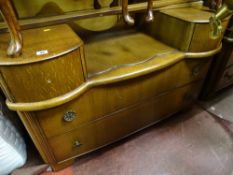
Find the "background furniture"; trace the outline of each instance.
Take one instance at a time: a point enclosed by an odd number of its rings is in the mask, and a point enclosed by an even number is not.
[[[217,54],[214,58],[204,86],[204,88],[201,94],[201,99],[205,100],[209,99],[213,97],[219,92],[223,89],[229,87],[233,82],[233,31],[233,27],[232,29],[233,24],[233,20],[231,17],[231,20],[226,30],[223,40],[223,47],[220,53]]]

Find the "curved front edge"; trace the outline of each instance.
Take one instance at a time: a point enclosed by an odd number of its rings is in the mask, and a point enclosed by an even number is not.
[[[210,51],[202,52],[197,52],[199,53],[193,52],[186,52],[185,55],[186,58],[200,58],[212,56],[219,52],[222,48],[222,42],[219,47],[216,49]]]
[[[50,99],[42,101],[37,102],[23,103],[16,103],[6,100],[6,103],[9,109],[16,111],[36,111],[43,110],[59,106],[75,99],[82,95],[90,89],[97,86],[110,84],[119,82],[131,79],[145,75],[165,68],[173,65],[185,59],[196,58],[206,58],[212,56],[221,50],[222,44],[217,49],[205,52],[193,53],[188,53],[190,52],[185,53],[177,51],[177,52],[170,53],[165,56],[164,55],[160,57],[156,56],[133,66],[129,65],[125,65],[118,68],[112,69],[101,74],[93,77],[89,79],[81,85],[72,91],[63,95]]]

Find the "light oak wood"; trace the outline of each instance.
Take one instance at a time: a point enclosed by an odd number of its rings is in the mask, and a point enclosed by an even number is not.
[[[200,83],[197,82],[193,85],[187,86],[172,91],[164,95],[154,98],[148,99],[137,104],[130,106],[127,108],[110,115],[105,118],[101,120],[96,120],[89,124],[81,126],[77,129],[63,135],[49,139],[49,144],[53,150],[55,158],[58,162],[71,159],[78,156],[94,150],[105,145],[109,144],[134,132],[154,123],[159,121],[170,114],[175,112],[191,102],[192,98],[196,98],[198,93],[197,89],[200,87]],[[81,145],[74,145],[77,140]],[[56,145],[61,145],[64,144],[63,148]],[[191,94],[190,92],[195,92]],[[145,115],[145,110],[147,111]],[[166,103],[166,106],[163,105]]]
[[[7,33],[2,33],[0,41],[0,65],[8,66],[13,65],[20,65],[37,62],[41,62],[50,59],[58,57],[77,49],[83,45],[82,41],[72,30],[69,26],[65,25],[59,25],[59,27],[55,26],[44,27],[31,30],[25,30],[21,33],[24,39],[24,46],[22,55],[16,59],[12,59],[7,57],[5,53],[6,48],[8,47],[7,43],[10,38]],[[62,31],[68,31],[65,33]]]
[[[24,49],[23,55],[15,60],[2,57],[1,63],[8,66],[1,67],[1,75],[3,79],[7,80],[7,87],[11,93],[12,98],[19,102],[35,102],[39,100],[44,100],[62,95],[74,89],[84,82],[84,78],[82,66],[82,61],[79,48],[82,43],[80,39],[76,37],[69,27],[62,25],[58,27],[43,28],[25,32],[25,46],[31,49]],[[33,35],[37,35],[41,36],[37,40],[33,40]],[[25,92],[30,92],[30,94],[25,95]],[[66,34],[62,33],[66,30]],[[20,89],[16,84],[20,85]],[[70,53],[68,56],[66,52]],[[58,59],[51,59],[55,57]],[[59,90],[56,89],[60,86]],[[30,66],[26,65],[30,63]],[[67,74],[64,74],[65,71]],[[67,77],[68,73],[69,77]]]
[[[69,131],[75,128],[83,125],[94,120],[100,119],[122,109],[134,104],[140,103],[140,101],[144,101],[151,97],[155,97],[160,94],[171,90],[175,88],[181,87],[195,81],[199,80],[203,80],[208,70],[210,62],[210,59],[201,59],[199,60],[190,60],[182,61],[172,66],[138,79],[136,80],[130,80],[126,82],[122,82],[94,88],[81,96],[70,102],[52,109],[45,110],[34,112],[35,116],[38,117],[38,120],[45,133],[46,137],[52,137]],[[64,117],[65,113],[69,111],[75,112],[77,115],[75,119],[71,122],[65,122]],[[105,99],[105,103],[101,103],[101,99]],[[179,79],[175,78],[179,76]]]
[[[0,9],[2,16],[4,19],[8,28],[10,35],[10,43],[7,50],[7,55],[10,57],[16,57],[20,55],[21,55],[22,51],[23,39],[20,32],[20,29],[16,16],[10,0],[0,0]]]
[[[208,46],[202,44],[203,48],[199,46],[197,42],[209,43],[207,27],[208,21],[204,22],[210,14],[200,7],[192,6],[180,9],[166,10],[156,14],[162,16],[160,23],[155,26],[156,20],[150,25],[143,23],[137,23],[138,28],[131,30],[124,28],[122,30],[96,33],[83,37],[84,43],[67,25],[61,25],[24,31],[25,46],[22,56],[12,59],[1,57],[0,62],[0,81],[1,87],[7,98],[8,107],[17,111],[45,162],[50,164],[55,171],[67,166],[77,157],[97,149],[153,124],[178,111],[197,97],[209,67],[212,57],[221,47],[220,42],[215,41]],[[2,47],[6,47],[6,33],[0,38],[3,42]],[[135,14],[136,19],[145,18],[145,13]],[[166,34],[170,37],[165,40],[166,35],[161,33],[161,29],[171,30]],[[155,30],[160,31],[161,41],[154,34]],[[42,54],[36,57],[35,52],[39,48]],[[48,48],[49,52],[44,52],[43,47]],[[182,40],[173,36],[183,36]],[[165,42],[172,43],[169,47]],[[182,17],[188,13],[189,17]],[[146,28],[144,33],[140,30]],[[199,12],[203,17],[198,16]],[[141,3],[140,8],[144,8]],[[203,26],[204,31],[200,30]],[[169,2],[164,0],[165,4]]]
[[[161,12],[155,13],[155,19],[152,23],[144,25],[145,31],[150,33],[150,34],[168,45],[178,49],[185,52],[202,52],[211,50],[219,46],[221,42],[221,37],[214,39],[210,37],[210,33],[211,29],[209,24],[209,20],[213,13],[209,11],[204,11],[203,9],[191,7],[192,8],[180,8],[176,10],[169,9],[167,10],[162,10]],[[229,20],[225,20],[223,24],[223,31],[226,27]],[[161,25],[163,27],[157,27]],[[180,30],[182,32],[176,32]],[[188,15],[181,15],[186,14]]]
[[[89,77],[86,82],[82,84],[72,91],[63,95],[43,101],[26,103],[21,102],[19,103],[12,103],[8,101],[7,102],[8,107],[13,110],[26,111],[33,111],[38,110],[47,109],[58,106],[79,97],[90,89],[97,86],[104,85],[127,80],[148,74],[157,71],[181,61],[186,58],[203,58],[208,57],[216,53],[219,49],[205,53],[183,53],[166,46],[159,42],[151,38],[146,35],[140,33],[136,33],[136,35],[132,35],[133,37],[124,38],[125,35],[116,40],[112,39],[109,44],[109,39],[105,40],[106,44],[98,40],[98,42],[93,42],[95,47],[87,45],[87,53],[93,53],[93,55],[87,54],[86,61],[87,70]],[[138,47],[129,48],[132,43],[137,44],[141,43],[142,46],[140,50],[131,50]],[[131,52],[126,52],[121,48],[126,48],[128,47]],[[111,60],[109,61],[110,56],[102,53],[109,52],[111,56]],[[98,48],[98,45],[102,45],[106,47],[95,50]],[[115,45],[111,45],[112,41],[114,41]],[[148,57],[142,58],[143,54]]]

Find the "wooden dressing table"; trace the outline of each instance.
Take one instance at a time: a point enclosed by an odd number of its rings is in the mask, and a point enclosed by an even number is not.
[[[177,0],[165,0],[142,2],[129,5],[123,0],[122,7],[118,5],[97,10],[86,10],[49,17],[43,17],[32,19],[22,19],[16,20],[15,15],[10,16],[15,20],[12,30],[11,40],[15,49],[8,49],[13,45],[7,46],[10,39],[9,33],[1,33],[0,38],[0,80],[1,88],[7,98],[7,106],[18,113],[37,148],[46,163],[50,164],[54,170],[59,170],[71,164],[75,158],[95,150],[123,138],[170,116],[188,105],[198,96],[210,64],[213,55],[220,51],[222,35],[212,40],[209,36],[210,31],[209,18],[214,14],[203,7],[201,1]],[[78,21],[98,16],[116,15],[117,19],[112,27],[98,32],[79,32],[75,33],[64,21],[75,20],[84,28],[91,21],[83,22]],[[222,24],[224,29],[228,22],[226,19]],[[6,26],[2,23],[0,27],[3,31]],[[21,34],[18,26],[18,21],[22,29]],[[123,17],[119,16],[123,8]],[[12,6],[7,4],[13,13]],[[127,24],[122,24],[122,19]]]

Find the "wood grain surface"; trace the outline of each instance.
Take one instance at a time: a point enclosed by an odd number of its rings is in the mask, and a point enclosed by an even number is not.
[[[191,60],[183,61],[173,66],[167,68],[158,72],[142,77],[124,82],[117,83],[98,87],[94,88],[83,95],[81,97],[63,105],[55,108],[34,112],[34,113],[41,125],[47,137],[58,135],[71,130],[75,128],[86,124],[94,120],[97,120],[121,110],[135,104],[145,101],[151,97],[155,97],[162,93],[164,93],[173,89],[184,86],[192,82],[203,80],[207,72],[209,67],[210,59],[205,60]],[[75,119],[71,122],[65,122],[64,117],[65,113],[69,111],[75,112],[77,115]],[[101,99],[105,99],[105,103],[101,103]],[[178,75],[179,79],[176,78]],[[195,73],[196,69],[198,71]]]
[[[209,67],[213,55],[221,49],[221,45],[219,41],[210,42],[208,33],[206,20],[210,13],[191,6],[184,8],[171,10],[169,15],[162,12],[155,14],[155,20],[151,26],[144,23],[130,31],[127,27],[122,30],[96,33],[88,35],[84,38],[84,42],[66,25],[61,25],[27,30],[23,32],[25,45],[22,56],[13,60],[4,57],[0,58],[0,79],[1,87],[8,99],[7,104],[10,109],[16,110],[45,162],[50,164],[55,171],[61,169],[72,163],[74,158],[92,151],[118,140],[155,123],[175,113],[191,102],[197,97]],[[0,38],[4,42],[2,49],[6,44],[6,35]],[[160,16],[159,25],[156,19],[156,15]],[[172,1],[164,1],[163,5]],[[155,31],[160,36],[156,38]],[[137,6],[143,9],[142,4]],[[67,112],[70,113],[67,121]],[[203,18],[198,15],[199,11]],[[198,42],[202,43],[200,48]],[[113,13],[112,9],[108,10]]]
[[[175,112],[179,109],[189,104],[192,99],[196,97],[197,93],[197,89],[200,87],[200,83],[196,83],[192,86],[188,86],[172,91],[166,95],[162,95],[158,97],[149,99],[145,101],[122,110],[106,117],[105,119],[93,121],[91,124],[82,126],[78,129],[60,136],[49,139],[49,143],[52,148],[54,152],[55,157],[58,162],[75,157],[86,152],[89,152],[126,136],[129,134],[134,132],[147,126],[159,121],[165,117]],[[75,147],[75,141],[78,141],[83,145]],[[194,93],[188,97],[187,94],[193,91]],[[56,146],[64,143],[68,143],[60,147]],[[164,106],[165,102],[167,104]]]
[[[170,9],[155,13],[155,18],[154,22],[148,24],[143,22],[144,26],[141,28],[164,43],[185,52],[201,52],[211,50],[219,46],[221,42],[222,36],[215,39],[210,38],[210,33],[211,29],[209,23],[209,19],[213,14],[212,12],[201,9],[198,6],[197,8],[191,7],[184,7],[186,8],[181,8],[174,10]],[[226,28],[228,23],[228,19],[223,22],[223,32]]]

